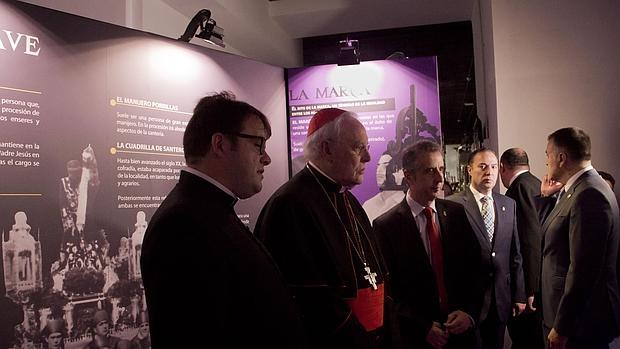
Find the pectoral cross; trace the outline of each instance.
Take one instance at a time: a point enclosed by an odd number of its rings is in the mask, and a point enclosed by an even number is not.
[[[371,271],[370,267],[365,264],[364,270],[366,271],[366,276],[365,274],[364,279],[368,280],[373,290],[377,290],[376,276],[377,274]]]

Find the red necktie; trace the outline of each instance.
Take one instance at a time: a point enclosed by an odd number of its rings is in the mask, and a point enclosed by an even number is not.
[[[440,307],[443,314],[448,314],[447,292],[445,286],[443,264],[443,249],[440,235],[437,226],[432,218],[432,209],[429,207],[425,207],[423,211],[427,221],[426,230],[428,236],[430,248],[431,262],[436,279],[437,286],[439,294]]]

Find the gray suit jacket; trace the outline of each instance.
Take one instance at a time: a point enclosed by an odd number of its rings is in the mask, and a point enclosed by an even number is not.
[[[618,332],[620,321],[620,296],[618,286],[617,266],[620,235],[620,222],[618,205],[612,192],[609,187],[595,170],[590,170],[581,175],[563,196],[543,223],[542,284],[543,321],[547,327],[554,328],[562,335],[579,340],[598,339],[612,339]]]
[[[466,188],[463,192],[452,195],[446,199],[460,203],[464,206],[469,222],[477,238],[481,248],[482,266],[481,270],[485,292],[481,311],[480,320],[485,320],[492,302],[492,296],[494,291],[498,317],[501,322],[506,323],[511,315],[511,305],[516,302],[526,303],[526,298],[524,288],[524,280],[516,220],[516,206],[514,200],[497,193],[492,193],[495,210],[495,226],[493,242],[489,241],[480,210],[470,189]]]

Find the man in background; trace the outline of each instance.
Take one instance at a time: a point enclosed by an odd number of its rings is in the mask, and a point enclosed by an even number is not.
[[[530,172],[528,154],[522,148],[512,148],[505,151],[500,157],[500,177],[503,184],[507,189],[506,195],[514,200],[516,204],[517,225],[523,264],[524,280],[527,303],[524,313],[509,320],[508,327],[513,349],[542,349],[544,345],[542,332],[540,311],[534,306],[534,299],[540,296],[539,289],[541,258],[541,225],[535,203],[536,197],[540,195],[541,181]]]
[[[620,331],[620,292],[618,288],[618,250],[620,239],[620,216],[617,202],[609,186],[591,165],[591,144],[589,135],[582,129],[571,127],[557,130],[548,136],[546,153],[549,180],[564,183],[553,208],[542,225],[543,238],[542,261],[542,289],[543,329],[549,347],[553,349],[574,348],[609,348],[609,344]]]
[[[42,341],[44,349],[64,349],[64,341],[67,336],[67,332],[64,320],[62,319],[49,319],[45,327],[41,332]]]
[[[448,199],[462,204],[465,208],[469,222],[477,236],[481,249],[482,267],[479,271],[483,280],[484,295],[480,317],[479,331],[483,349],[503,349],[506,325],[510,317],[518,315],[524,310],[526,301],[523,278],[522,261],[520,250],[516,219],[516,206],[514,200],[492,191],[495,186],[498,175],[498,161],[494,152],[488,149],[482,148],[475,151],[470,155],[467,166],[472,184],[462,192],[451,196]]]
[[[111,335],[111,323],[110,318],[106,310],[100,309],[93,314],[92,333],[92,340],[83,347],[83,349],[118,349],[119,343],[127,341]]]
[[[225,92],[202,98],[198,103],[184,133],[183,143],[187,167],[181,171],[179,182],[162,203],[150,221],[143,242],[141,267],[150,321],[152,347],[156,349],[197,347],[196,337],[180,335],[184,333],[200,334],[210,342],[200,346],[211,346],[217,343],[229,348],[305,348],[305,339],[297,312],[277,266],[265,248],[238,218],[233,206],[240,199],[246,199],[261,191],[264,169],[272,161],[266,151],[266,142],[271,134],[270,125],[265,115],[249,104],[235,100],[232,94]]]

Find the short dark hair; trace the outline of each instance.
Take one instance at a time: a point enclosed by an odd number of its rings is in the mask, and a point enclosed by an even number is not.
[[[597,169],[597,171],[601,177],[605,180],[610,182],[612,187],[612,190],[615,186],[615,180],[613,176],[609,173],[602,171],[598,171]]]
[[[500,162],[509,168],[512,169],[519,166],[529,166],[529,159],[527,153],[523,149],[519,148],[510,148],[501,155]]]
[[[489,152],[495,155],[495,153],[494,151],[490,149],[485,147],[482,147],[476,150],[471,153],[470,154],[468,158],[468,165],[470,165],[472,164],[474,159],[477,154],[485,152]]]
[[[421,140],[406,148],[403,153],[402,160],[402,169],[415,172],[417,169],[417,162],[422,154],[437,152],[441,152],[442,150],[441,146],[433,141],[427,140]]]
[[[263,123],[267,132],[267,136],[271,136],[271,128],[268,120],[266,116],[256,108],[245,102],[235,100],[235,95],[227,90],[219,93],[213,94],[202,98],[198,103],[194,109],[193,115],[187,125],[183,138],[184,153],[187,164],[196,163],[197,160],[205,156],[211,148],[211,139],[214,133],[219,133],[228,134],[240,132],[243,123],[251,116],[257,116]],[[232,138],[234,143],[236,139]]]
[[[548,141],[552,141],[555,146],[563,149],[573,161],[584,161],[592,159],[590,151],[591,147],[591,143],[589,135],[582,129],[575,127],[570,127],[557,130],[548,136]]]

